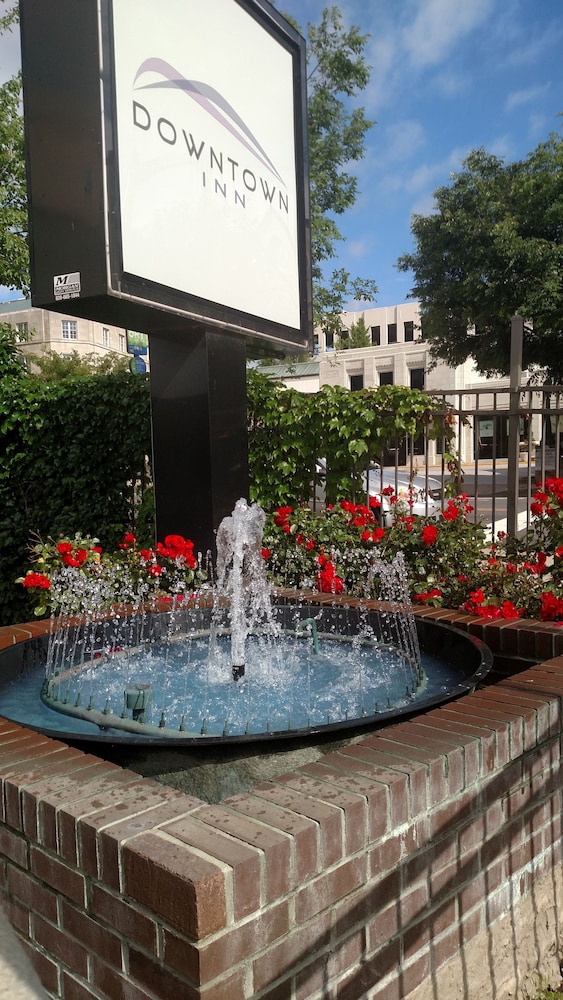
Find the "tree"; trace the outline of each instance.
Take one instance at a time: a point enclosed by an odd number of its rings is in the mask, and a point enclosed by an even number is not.
[[[554,132],[524,160],[508,164],[482,150],[470,152],[460,173],[453,175],[452,184],[435,191],[436,212],[428,216],[414,215],[411,226],[416,244],[415,252],[402,255],[397,263],[400,270],[413,270],[415,282],[410,296],[420,299],[424,339],[430,342],[433,356],[455,366],[472,357],[481,373],[488,375],[509,373],[511,316],[521,314],[526,322],[523,363],[525,367],[540,366],[547,381],[561,381],[563,374],[563,138]]]
[[[27,210],[24,150],[23,119],[20,112],[21,92],[21,73],[17,75],[0,87],[0,284],[26,292],[29,287],[29,257],[27,239]]]
[[[9,323],[0,323],[0,379],[7,377],[13,377],[18,378],[24,375],[26,370],[26,363],[24,358],[18,345],[18,338],[16,330]]]
[[[345,31],[341,13],[336,6],[324,8],[320,25],[307,25],[308,107],[308,130],[310,171],[314,322],[326,331],[338,335],[341,325],[340,316],[348,299],[375,300],[378,288],[372,279],[353,278],[345,268],[335,269],[327,279],[324,273],[325,263],[336,258],[336,244],[343,239],[335,220],[354,204],[357,196],[357,178],[349,171],[349,165],[363,158],[366,134],[374,123],[366,117],[364,107],[354,107],[354,100],[369,85],[370,71],[365,59],[365,46],[368,37],[356,25]]]
[[[1,33],[7,30],[11,30],[12,26],[19,22],[19,8],[17,2],[11,6],[8,6],[6,13],[0,16],[0,33]],[[7,0],[1,0],[4,5]]]
[[[345,336],[341,332],[338,338],[337,346],[338,350],[363,348],[371,346],[371,338],[366,326],[364,317],[362,315],[355,324],[354,322]]]
[[[50,382],[69,377],[93,376],[113,374],[128,371],[128,363],[130,359],[117,354],[96,355],[92,352],[82,356],[78,351],[74,350],[69,356],[64,356],[54,351],[48,351],[41,355],[29,355],[28,360],[32,366],[31,374],[36,378],[42,381]],[[34,366],[39,371],[33,371]]]
[[[0,285],[27,292],[29,288],[29,256],[27,240],[27,209],[23,118],[20,111],[21,99],[21,73],[17,75],[0,87]],[[6,0],[2,0],[6,10],[0,17],[0,34],[10,30],[20,20],[18,3],[6,6]]]

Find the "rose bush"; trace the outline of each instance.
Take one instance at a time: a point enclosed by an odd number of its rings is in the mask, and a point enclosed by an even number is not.
[[[178,535],[169,535],[154,548],[139,546],[133,533],[126,533],[114,552],[103,552],[97,539],[77,533],[73,538],[63,536],[57,540],[38,541],[33,547],[33,568],[16,581],[25,587],[35,598],[34,614],[42,617],[48,610],[57,611],[63,609],[67,612],[83,610],[86,603],[100,609],[115,605],[159,598],[180,599],[189,594],[206,580],[206,574],[195,555],[193,542]]]
[[[379,558],[390,559],[402,551],[406,565],[411,594],[435,592],[441,584],[440,594],[432,594],[433,598],[448,599],[447,587],[452,592],[452,577],[473,572],[481,560],[485,534],[482,526],[471,523],[466,516],[471,510],[465,496],[449,500],[445,513],[438,520],[410,515],[408,503],[391,496],[395,522],[388,528],[381,527],[379,516],[379,501],[372,499],[369,507],[345,501],[327,507],[325,511],[315,513],[305,506],[297,508],[281,507],[267,518],[264,538],[267,567],[277,585],[329,590],[367,597],[378,597],[378,579],[371,571]],[[331,566],[332,577],[324,575],[320,586],[318,574],[327,561]],[[335,582],[334,588],[329,586],[331,577]],[[458,599],[458,588],[453,588]]]
[[[317,513],[306,506],[281,506],[267,516],[261,552],[272,582],[279,586],[371,598],[379,595],[379,576],[374,570],[378,562],[403,553],[409,590],[415,604],[460,609],[480,617],[508,619],[524,617],[563,624],[563,479],[551,478],[536,491],[531,507],[531,529],[521,542],[502,534],[487,543],[484,526],[471,520],[472,508],[464,494],[449,500],[439,518],[412,516],[407,499],[389,496],[395,514],[392,526],[382,527],[379,514],[380,502],[373,498],[368,506],[344,500]],[[154,548],[139,547],[133,534],[126,534],[115,552],[102,552],[97,539],[79,535],[36,543],[33,549],[33,566],[19,581],[36,599],[35,613],[42,616],[49,608],[72,607],[73,590],[76,609],[86,600],[77,579],[96,585],[94,599],[102,606],[156,597],[181,597],[204,584],[206,575],[194,552],[193,542],[172,534]]]
[[[484,527],[470,520],[472,509],[465,494],[449,500],[439,519],[415,517],[409,513],[408,504],[391,497],[395,510],[394,524],[387,528],[380,527],[376,506],[368,508],[345,501],[320,513],[314,513],[307,508],[280,508],[267,521],[265,558],[274,580],[278,585],[330,589],[331,580],[340,581],[331,589],[359,596],[377,597],[377,578],[369,573],[377,555],[390,559],[400,551],[404,555],[410,593],[415,604],[464,610],[479,617],[507,619],[525,617],[563,624],[563,479],[550,479],[536,492],[531,506],[532,518],[530,533],[521,542],[500,533],[493,543],[486,543]],[[330,561],[331,575],[319,579],[319,560]]]

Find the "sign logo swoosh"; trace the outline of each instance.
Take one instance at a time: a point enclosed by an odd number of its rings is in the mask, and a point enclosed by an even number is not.
[[[244,121],[219,91],[204,82],[189,80],[166,61],[157,57],[152,57],[143,61],[136,73],[134,83],[141,89],[179,89],[196,102],[204,110],[236,138],[239,143],[243,146],[285,186],[284,181],[265,151]],[[137,81],[147,73],[159,74],[163,79],[155,82],[138,85]]]

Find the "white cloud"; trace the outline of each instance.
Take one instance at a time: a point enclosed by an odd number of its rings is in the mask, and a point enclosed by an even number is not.
[[[550,83],[545,83],[547,84],[534,86],[518,91],[514,91],[508,95],[505,104],[505,109],[508,113],[521,106],[538,100],[544,97],[550,88]]]
[[[348,256],[352,259],[359,260],[369,255],[373,248],[373,241],[367,238],[348,241],[346,247]]]
[[[456,97],[466,92],[470,86],[470,79],[466,76],[461,75],[456,69],[450,68],[449,70],[436,74],[434,78],[434,85],[440,93],[449,98]]]
[[[420,122],[413,120],[397,121],[385,128],[383,135],[383,150],[382,157],[385,164],[400,163],[411,159],[426,143],[426,134]]]
[[[483,24],[492,12],[494,7],[494,0],[473,0],[455,4],[450,0],[421,0],[418,13],[408,26],[403,30],[403,44],[413,64],[420,69],[443,63],[461,40]]]
[[[501,65],[517,67],[520,71],[526,66],[539,66],[554,46],[560,47],[563,36],[563,23],[560,18],[552,21],[535,34],[529,30],[524,33],[520,20],[516,20],[512,26],[512,36],[510,40],[504,32],[499,39],[498,49]],[[528,22],[525,27],[529,28]]]

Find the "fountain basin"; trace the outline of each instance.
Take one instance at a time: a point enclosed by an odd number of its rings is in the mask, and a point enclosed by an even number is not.
[[[228,653],[218,652],[211,669],[200,647],[207,646],[212,625],[212,609],[200,606],[172,612],[110,618],[85,627],[75,621],[59,637],[59,666],[45,684],[45,667],[52,650],[53,636],[32,639],[0,652],[0,715],[52,737],[76,741],[170,745],[235,743],[309,736],[383,724],[400,716],[409,716],[473,690],[491,668],[493,658],[484,643],[451,627],[416,618],[416,635],[421,653],[420,665],[413,651],[413,641],[394,641],[398,625],[387,605],[372,601],[367,607],[354,607],[341,600],[336,604],[312,601],[298,605],[289,602],[275,611],[279,637],[253,635],[248,672],[235,682]],[[143,719],[144,707],[136,696],[150,688],[153,715]],[[212,688],[221,688],[219,704],[212,704]],[[311,621],[315,621],[319,650],[315,652]],[[216,637],[219,647],[226,638],[227,624]],[[266,664],[265,649],[272,658]]]

